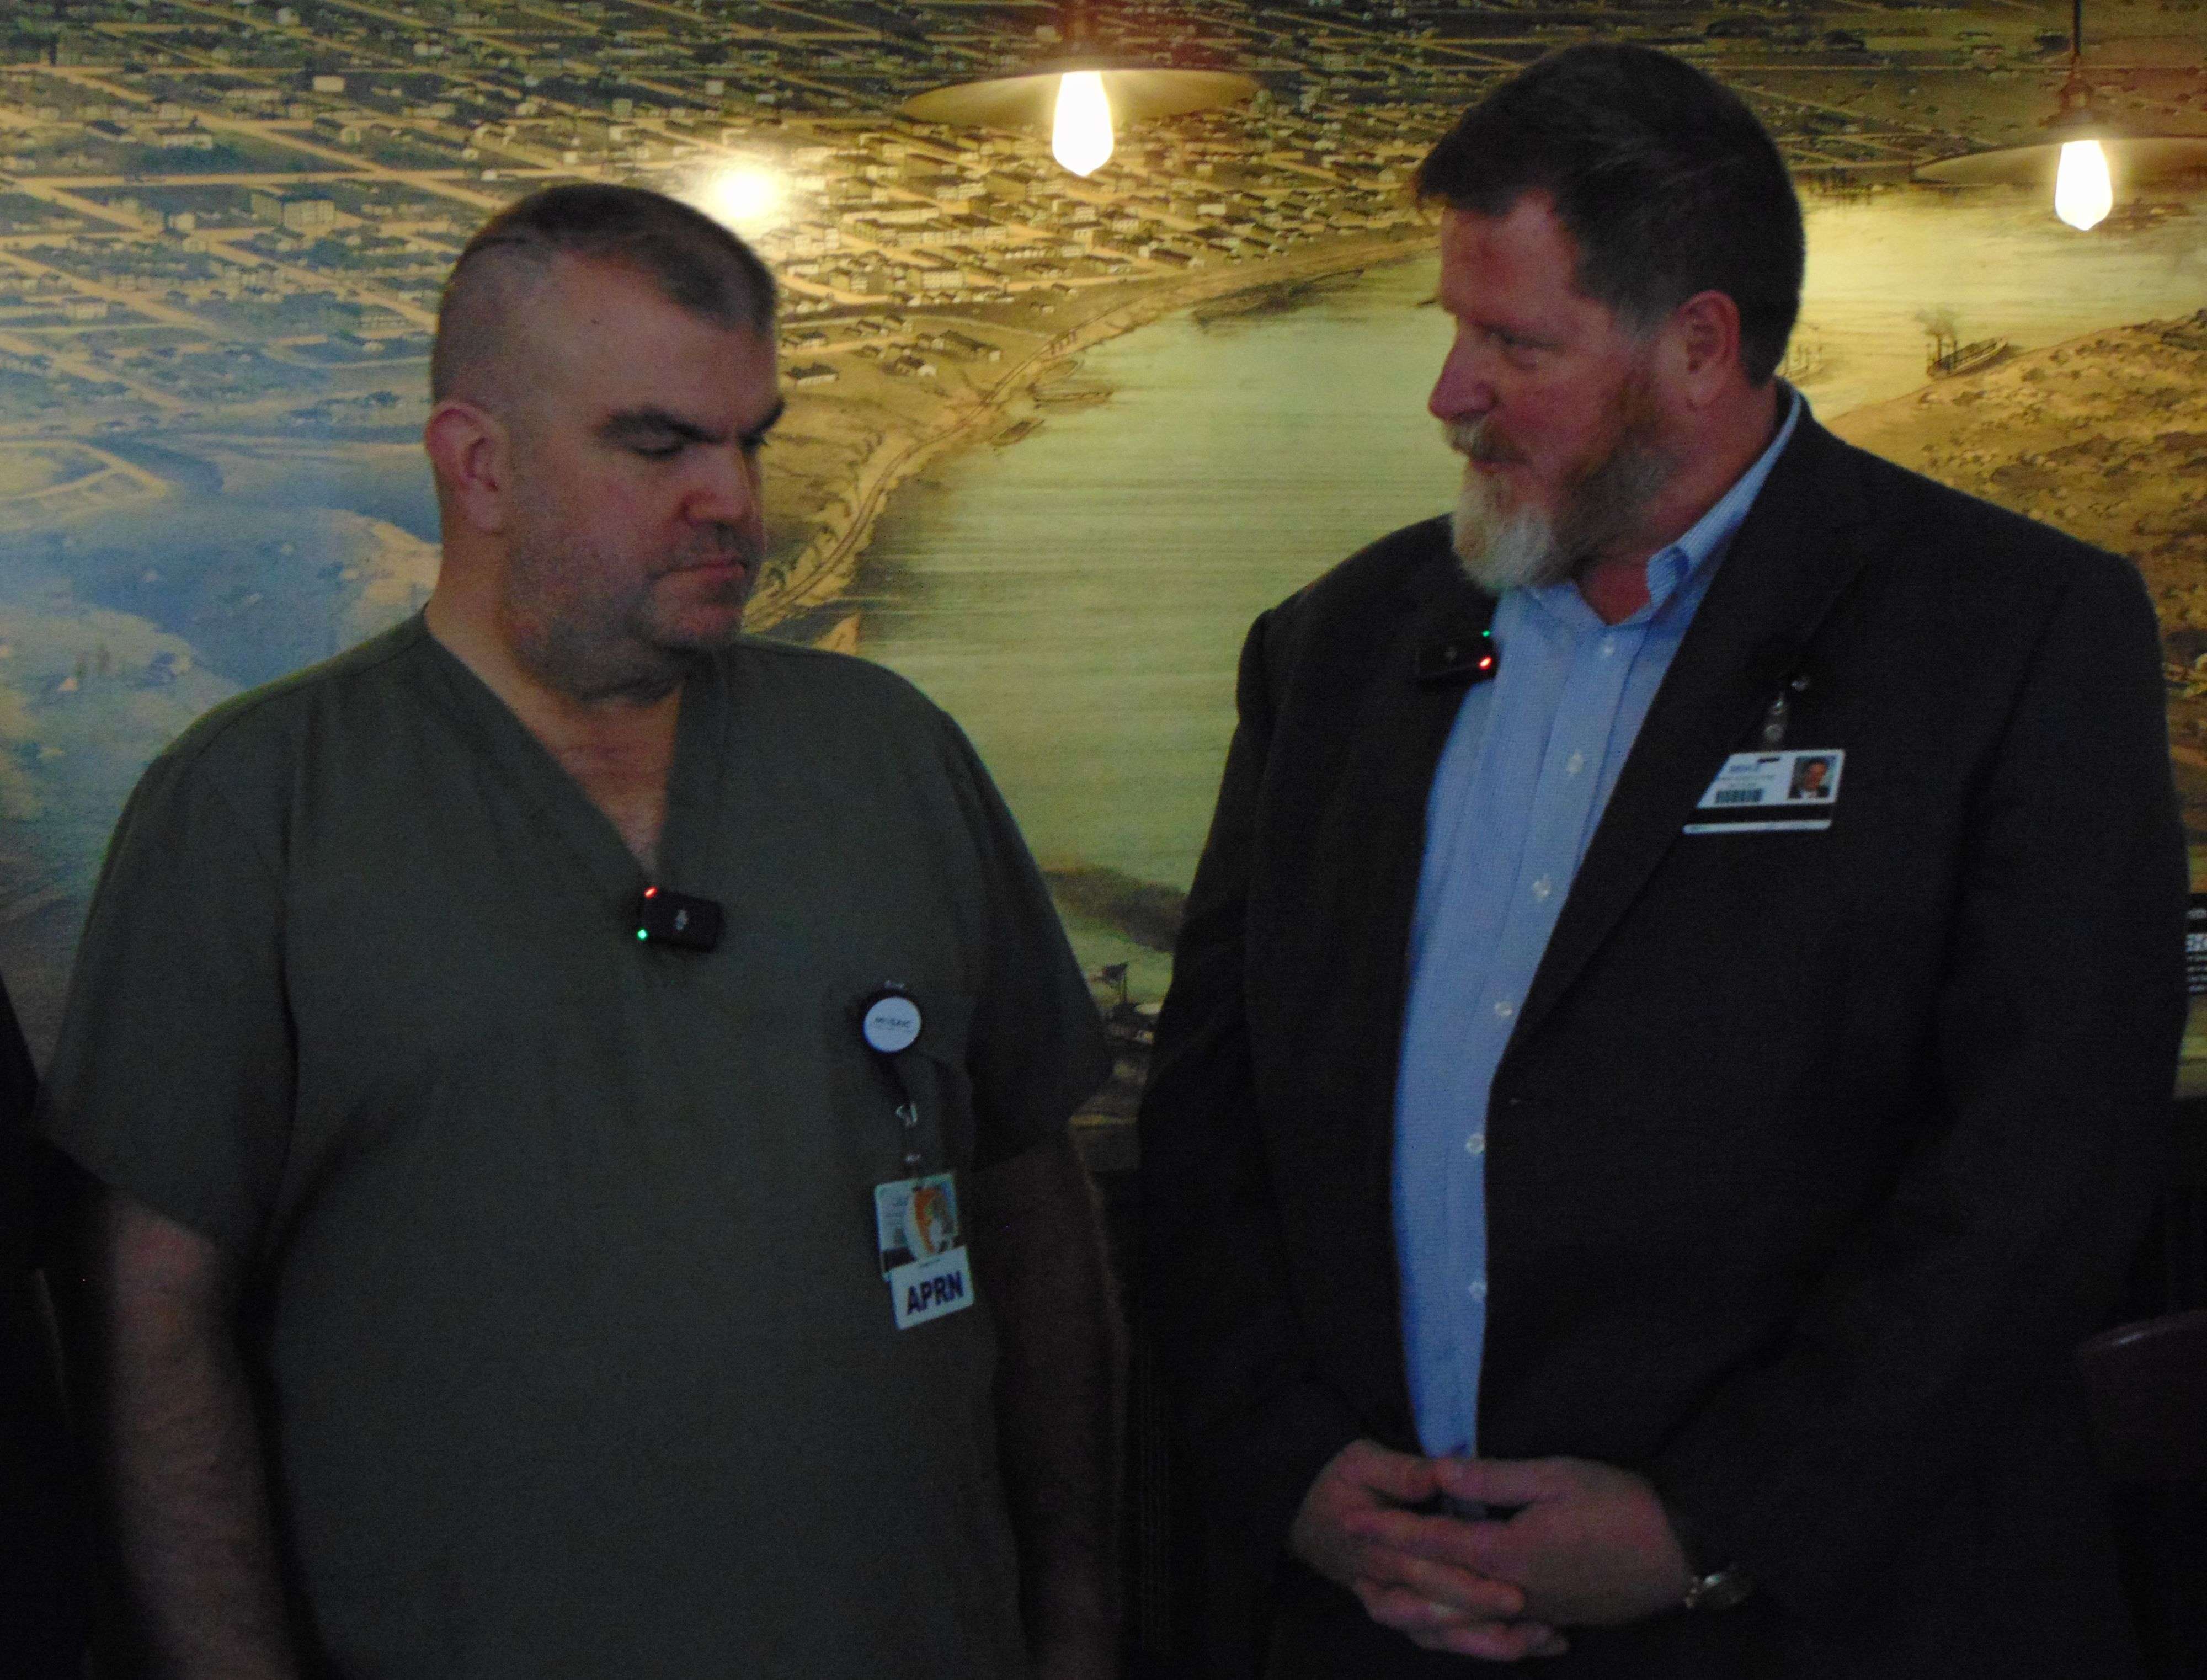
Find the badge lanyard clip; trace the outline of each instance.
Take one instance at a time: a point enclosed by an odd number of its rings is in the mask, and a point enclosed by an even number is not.
[[[859,1004],[860,1035],[894,1080],[900,1099],[894,1111],[902,1127],[903,1162],[907,1175],[917,1175],[924,1157],[920,1145],[920,1113],[911,1080],[906,1077],[905,1057],[921,1036],[923,1017],[917,1003],[902,987],[890,983],[867,995]]]
[[[1792,695],[1805,692],[1811,685],[1807,673],[1797,673],[1789,680],[1767,707],[1760,731],[1760,742],[1764,748],[1774,750],[1783,745],[1791,719]]]
[[[907,1176],[918,1176],[923,1161],[923,1155],[919,1146],[919,1115],[917,1104],[909,1093],[909,1087],[905,1086],[905,1100],[896,1107],[894,1113],[902,1124],[904,1145],[903,1163]],[[896,1072],[900,1085],[904,1085],[900,1072],[892,1061],[892,1070]]]

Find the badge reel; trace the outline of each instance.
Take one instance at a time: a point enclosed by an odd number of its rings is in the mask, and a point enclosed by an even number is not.
[[[860,1035],[897,1082],[902,1098],[894,1112],[902,1128],[904,1177],[874,1187],[880,1270],[889,1288],[895,1324],[902,1330],[972,1306],[974,1294],[953,1172],[924,1175],[918,1106],[898,1059],[920,1038],[924,1017],[916,1001],[900,987],[885,986],[862,1001],[859,1015]]]

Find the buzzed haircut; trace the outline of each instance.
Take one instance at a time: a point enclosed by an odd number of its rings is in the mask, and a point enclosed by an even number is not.
[[[431,358],[431,401],[450,396],[464,370],[495,356],[506,318],[521,290],[541,282],[560,255],[624,265],[651,280],[668,302],[718,325],[772,337],[777,298],[772,273],[742,240],[702,212],[663,194],[627,186],[579,183],[546,188],[512,203],[486,223],[465,246],[444,287]]]
[[[1526,193],[1545,193],[1580,252],[1576,288],[1641,332],[1654,327],[1690,296],[1711,289],[1730,296],[1741,314],[1741,360],[1750,382],[1761,386],[1775,373],[1797,314],[1806,250],[1799,203],[1776,145],[1743,99],[1697,69],[1648,47],[1587,43],[1544,57],[1469,109],[1420,164],[1414,181],[1420,200],[1484,216],[1504,216]]]

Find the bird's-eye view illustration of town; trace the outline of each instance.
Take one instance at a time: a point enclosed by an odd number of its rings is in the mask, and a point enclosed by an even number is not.
[[[2079,60],[2070,7],[2028,0],[1763,0],[1758,3],[1459,0],[1122,0],[1079,13],[1117,59],[1247,77],[1254,93],[1218,108],[1121,126],[1108,164],[1081,178],[1054,162],[1047,133],[915,121],[900,105],[930,89],[1019,73],[1068,45],[1068,12],[1035,0],[7,0],[0,7],[0,954],[34,1037],[48,1034],[107,834],[137,773],[192,718],[231,694],[334,653],[420,607],[436,576],[434,506],[418,443],[440,284],[470,231],[513,197],[557,180],[632,181],[682,196],[751,238],[779,276],[786,418],[767,457],[770,550],[749,619],[763,633],[878,656],[924,579],[883,547],[909,497],[979,497],[985,475],[1148,420],[1109,357],[1156,332],[1257,350],[1283,321],[1426,301],[1435,222],[1409,191],[1415,163],[1467,101],[1551,48],[1588,38],[1643,41],[1703,64],[1741,90],[1781,141],[1810,212],[1810,297],[1785,371],[1845,435],[2135,559],[2162,613],[2176,766],[2194,827],[2207,831],[2207,201],[2198,171],[2119,183],[2114,211],[2089,233],[2060,226],[2028,184],[1983,188],[1924,177],[1926,165],[2043,141],[2063,81],[2081,66],[2100,105],[2139,135],[2207,140],[2207,16],[2199,0],[2090,0]],[[1165,864],[1076,845],[976,726],[1114,1007],[1153,1001],[1201,820]],[[1229,726],[1234,633],[1204,631],[1216,679],[1186,778],[1204,808]],[[1947,248],[1947,279],[1880,293],[1881,233]],[[1132,715],[1136,679],[1106,677],[1086,717]],[[1236,622],[1294,585],[1290,576],[1220,610]],[[1068,530],[1103,517],[1068,481]],[[1819,237],[1845,243],[1854,267],[1817,269]],[[1429,435],[1419,386],[1388,399]],[[1435,439],[1432,469],[1438,511],[1453,468]],[[1973,256],[1969,241],[2013,222],[2013,241]],[[1095,770],[1099,801],[1144,804]],[[1307,577],[1347,547],[1295,560]]]

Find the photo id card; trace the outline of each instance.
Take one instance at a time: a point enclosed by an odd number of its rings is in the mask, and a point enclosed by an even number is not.
[[[874,1191],[881,1271],[887,1276],[898,1268],[939,1257],[960,1246],[962,1236],[953,1174],[944,1174],[878,1184]]]
[[[1696,804],[1696,818],[1683,828],[1685,834],[1822,831],[1831,828],[1831,812],[1838,802],[1845,753],[1842,750],[1821,748],[1731,754]]]

